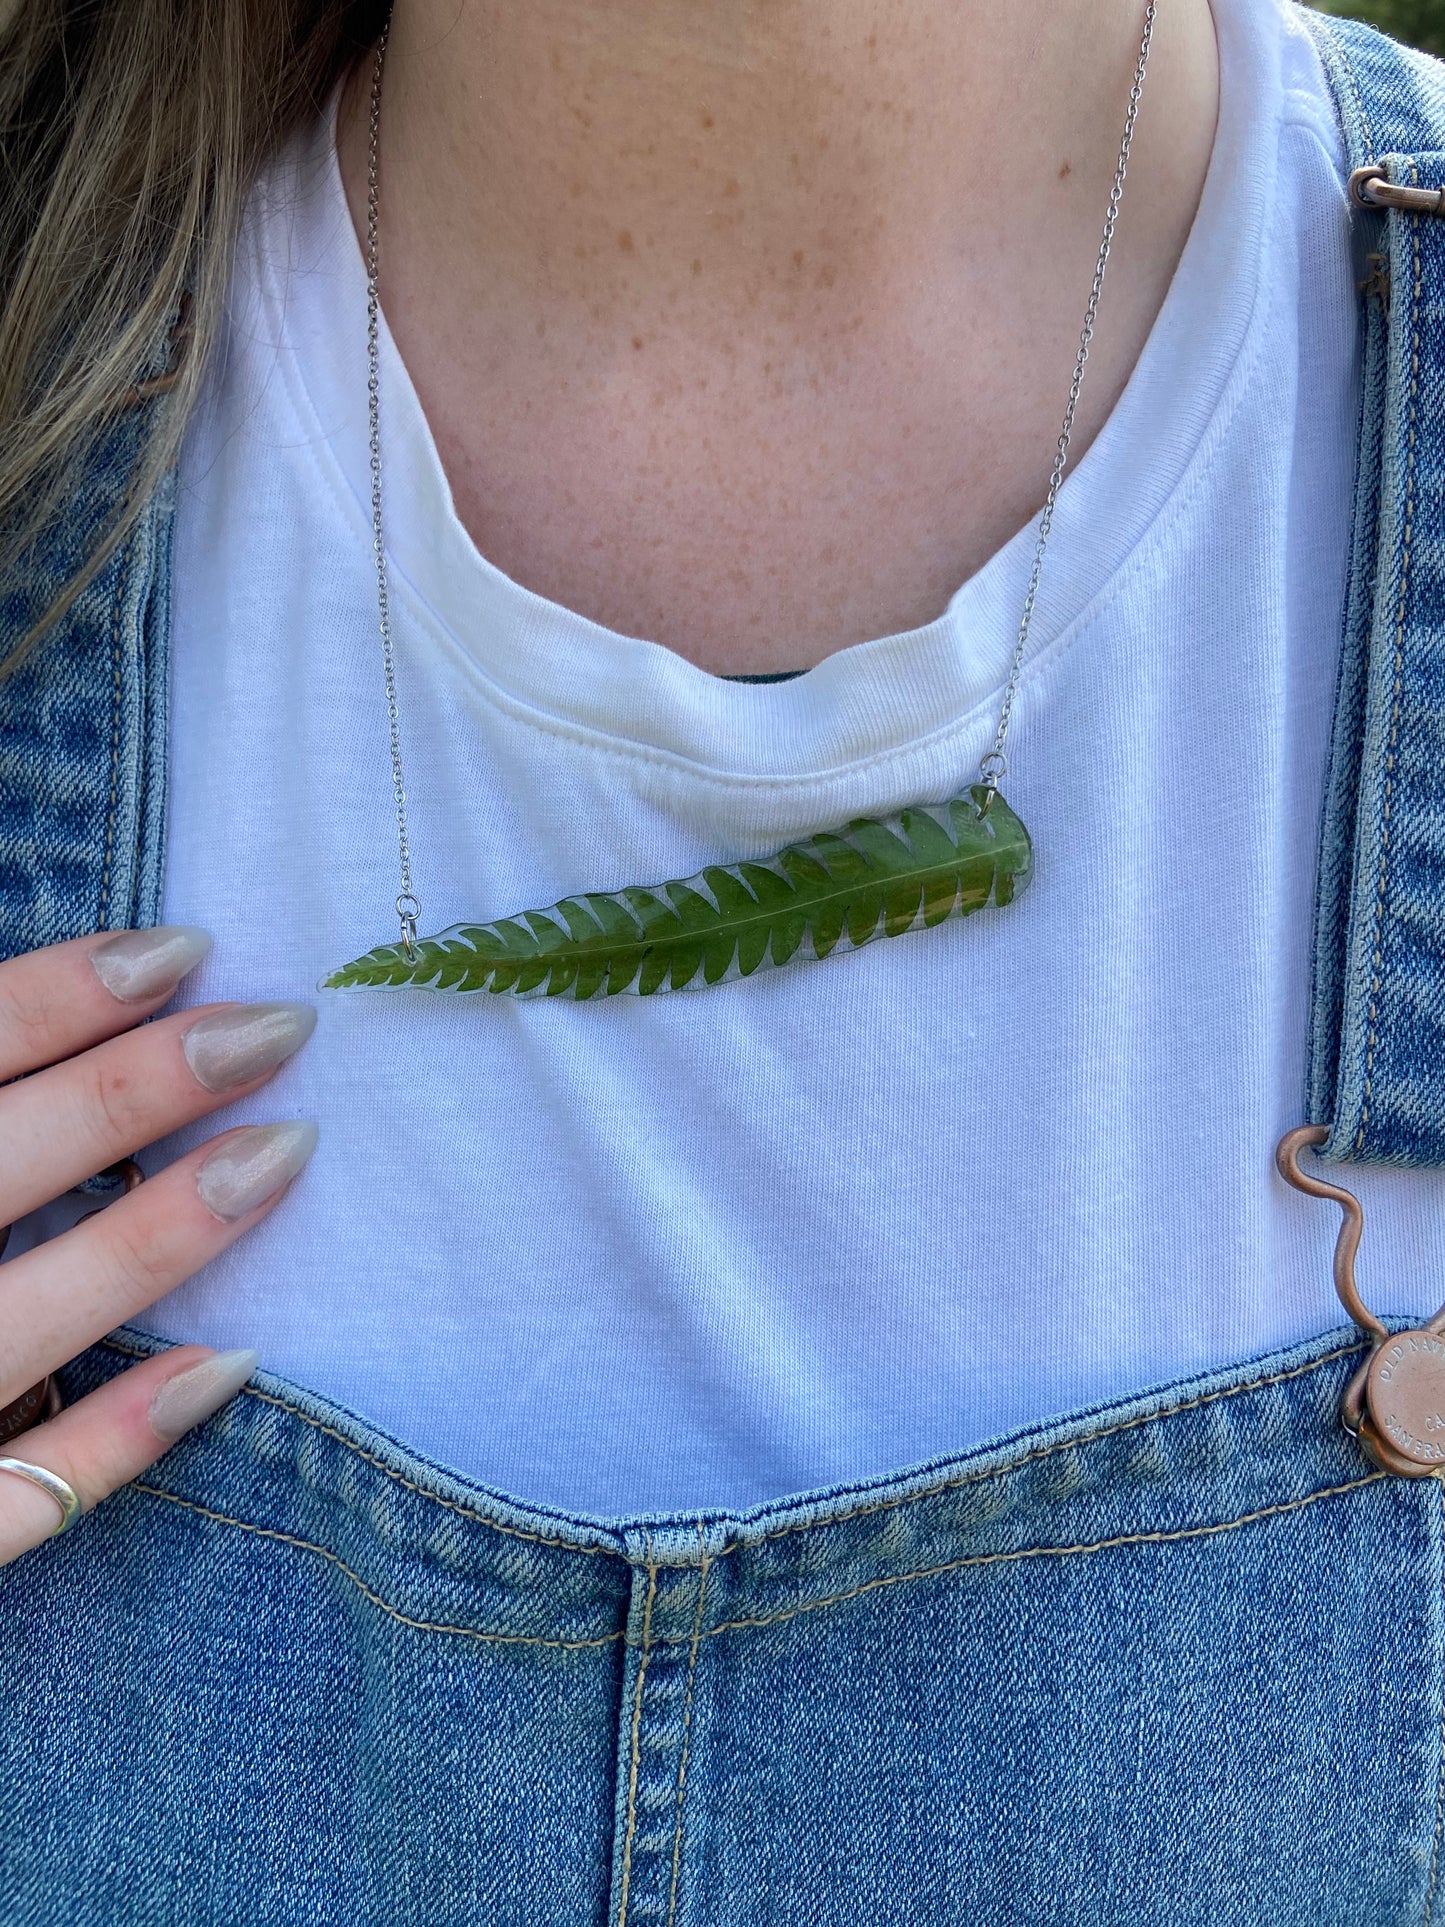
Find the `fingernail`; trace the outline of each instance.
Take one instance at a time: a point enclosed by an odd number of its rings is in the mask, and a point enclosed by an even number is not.
[[[245,1005],[215,1012],[198,1020],[184,1033],[183,1046],[191,1070],[201,1084],[214,1093],[252,1080],[283,1062],[309,1038],[316,1024],[315,1006],[280,1002]]]
[[[168,1379],[156,1392],[147,1417],[152,1430],[163,1439],[172,1443],[234,1397],[254,1372],[260,1355],[253,1349],[224,1351]]]
[[[317,1142],[317,1125],[306,1120],[248,1127],[227,1140],[200,1166],[195,1180],[202,1202],[220,1221],[231,1222],[254,1210],[284,1186],[305,1166]]]
[[[140,1002],[173,989],[209,952],[213,943],[207,931],[194,926],[164,926],[121,932],[90,952],[90,961],[103,986],[121,1002]]]

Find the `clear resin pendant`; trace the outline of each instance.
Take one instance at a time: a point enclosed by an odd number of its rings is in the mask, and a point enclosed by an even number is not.
[[[876,939],[925,930],[991,905],[1006,906],[1028,884],[1032,871],[1032,843],[1022,822],[992,786],[980,782],[945,804],[912,807],[884,819],[861,818],[786,846],[770,859],[711,866],[686,879],[580,895],[493,922],[459,924],[431,937],[377,947],[322,979],[322,989],[419,989],[587,1000],[626,993],[641,995],[714,986],[852,951]]]

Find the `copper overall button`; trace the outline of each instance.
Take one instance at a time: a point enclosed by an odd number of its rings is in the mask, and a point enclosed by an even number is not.
[[[1355,1281],[1354,1264],[1363,1229],[1363,1209],[1352,1193],[1300,1169],[1299,1154],[1306,1146],[1320,1147],[1330,1136],[1329,1126],[1307,1124],[1285,1134],[1276,1150],[1276,1165],[1285,1180],[1307,1194],[1337,1202],[1343,1214],[1333,1262],[1336,1289],[1345,1309],[1371,1340],[1370,1352],[1351,1378],[1341,1401],[1341,1422],[1375,1464],[1388,1473],[1412,1478],[1445,1474],[1445,1305],[1421,1328],[1394,1333],[1364,1304]]]
[[[1372,1358],[1366,1384],[1366,1405],[1375,1430],[1395,1454],[1421,1467],[1445,1467],[1445,1336],[1424,1329],[1395,1334],[1379,1347]]]

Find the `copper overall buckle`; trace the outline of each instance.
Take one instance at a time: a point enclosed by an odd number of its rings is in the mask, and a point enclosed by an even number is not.
[[[1334,1281],[1345,1310],[1371,1340],[1371,1350],[1350,1381],[1341,1401],[1341,1422],[1379,1469],[1408,1478],[1445,1473],[1445,1305],[1420,1328],[1392,1334],[1362,1301],[1354,1276],[1354,1263],[1363,1232],[1363,1209],[1353,1193],[1302,1171],[1297,1160],[1302,1148],[1323,1143],[1330,1135],[1329,1126],[1301,1126],[1285,1134],[1276,1149],[1276,1163],[1282,1177],[1301,1192],[1338,1203],[1343,1215],[1334,1258]]]

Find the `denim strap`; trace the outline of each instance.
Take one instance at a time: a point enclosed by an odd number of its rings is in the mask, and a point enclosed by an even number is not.
[[[1445,412],[1445,218],[1393,211],[1355,213],[1357,264],[1365,306],[1361,428],[1352,553],[1321,844],[1313,966],[1308,1105],[1310,1120],[1331,1126],[1325,1157],[1420,1167],[1445,1165]],[[1396,184],[1445,187],[1445,68],[1367,28],[1302,9],[1320,48],[1338,108],[1351,168],[1379,164]]]
[[[0,681],[0,958],[101,929],[154,924],[160,915],[167,766],[170,553],[174,474],[151,497],[129,532],[57,624],[13,674]],[[0,585],[0,657],[17,645],[115,516],[142,459],[160,396],[124,404],[91,442],[78,486],[55,522]],[[169,338],[140,376],[154,381],[169,353]]]

